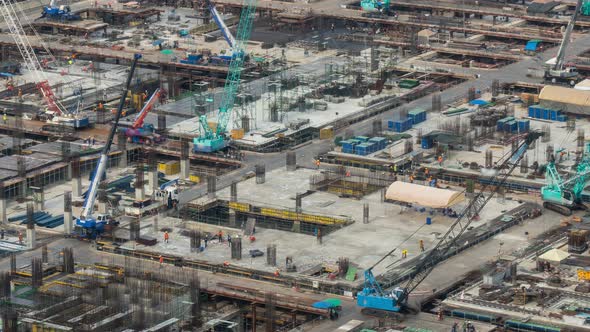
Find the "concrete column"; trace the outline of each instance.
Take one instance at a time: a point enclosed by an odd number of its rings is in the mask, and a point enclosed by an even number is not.
[[[188,178],[189,178],[190,168],[190,160],[188,159],[183,159],[181,160],[180,161],[180,179],[184,180]]]
[[[215,199],[216,195],[216,176],[212,175],[208,175],[210,176],[207,176],[207,190],[208,198],[211,199]]]
[[[65,211],[64,214],[64,234],[71,234],[73,230],[73,216],[71,211]]]
[[[296,220],[295,220],[292,227],[292,232],[299,233],[300,233],[301,229],[300,231],[300,221]]]
[[[157,170],[150,170],[152,171],[148,171],[148,180],[149,192],[153,195],[158,188],[159,188],[158,183],[158,174]]]
[[[302,213],[302,195],[300,193],[296,193],[296,197],[295,202],[296,200],[296,205],[295,207],[296,213]]]
[[[126,149],[121,155],[119,162],[119,168],[127,168],[128,164],[127,157]]]
[[[71,179],[72,191],[72,197],[78,197],[82,196],[82,185],[81,178],[79,177],[75,177]]]
[[[72,163],[68,163],[66,170],[66,180],[71,180],[72,178]]]
[[[135,188],[135,200],[137,201],[141,201],[145,200],[145,192],[143,187],[137,187],[139,188]]]
[[[34,228],[32,229],[27,228],[26,233],[26,245],[28,249],[32,249],[35,247],[36,241],[36,232]]]
[[[237,181],[233,181],[231,184],[230,191],[230,201],[235,202],[237,202]]]
[[[72,233],[73,229],[72,209],[71,207],[72,193],[68,191],[67,190],[64,194],[64,234],[68,235]]]
[[[232,209],[229,209],[229,226],[232,227],[236,227],[236,211]]]
[[[40,187],[40,188],[36,190],[35,197],[35,210],[39,211],[43,211],[44,209],[44,204],[45,200],[44,195],[44,191],[42,187]]]
[[[98,213],[101,214],[107,214],[107,203],[105,202],[100,202],[99,200],[98,205]]]
[[[120,151],[122,151],[122,153],[119,160],[119,167],[121,168],[125,168],[128,166],[127,155],[127,139],[124,133],[120,132],[119,131],[117,138],[117,146]]]
[[[1,198],[0,201],[0,223],[5,224],[9,223],[8,222],[7,217],[7,211],[6,213],[7,206],[7,202],[5,198]]]

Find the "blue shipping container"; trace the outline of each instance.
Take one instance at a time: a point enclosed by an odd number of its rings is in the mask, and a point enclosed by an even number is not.
[[[539,107],[535,108],[535,116],[533,117],[538,118],[542,118],[542,113],[541,108],[537,108]]]
[[[388,129],[394,129],[394,122],[393,120],[389,120],[387,121],[388,125]]]
[[[528,112],[529,116],[530,117],[534,118],[535,116],[535,108],[537,107],[533,106],[529,106]]]
[[[355,136],[356,140],[358,140],[362,142],[367,142],[369,139],[369,137],[363,136],[356,136],[356,138]]]
[[[427,137],[423,137],[421,143],[422,148],[425,149],[429,149],[433,147],[433,140]]]
[[[528,132],[530,128],[530,120],[518,120],[518,131],[522,133],[524,132]]]
[[[565,115],[560,115],[557,117],[557,121],[566,122],[567,120],[567,116]]]

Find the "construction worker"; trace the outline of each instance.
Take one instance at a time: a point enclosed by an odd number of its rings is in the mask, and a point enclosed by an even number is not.
[[[23,235],[21,231],[20,232],[19,230],[18,235],[19,244],[23,244]]]
[[[439,155],[437,159],[439,166],[442,166],[443,159],[442,155]]]
[[[165,231],[164,236],[164,242],[167,243],[169,242],[169,235],[168,231]]]
[[[419,244],[421,252],[424,252],[425,250],[424,246],[424,242],[423,240],[419,240]]]
[[[3,120],[4,124],[7,124],[8,118],[6,112],[4,112],[3,116]]]
[[[318,170],[320,166],[320,163],[319,159],[315,161],[316,167]]]
[[[159,259],[160,267],[161,269],[164,262],[164,259],[162,255],[159,255]]]
[[[5,230],[3,229],[1,230],[0,231],[0,239],[4,239],[5,235]]]
[[[429,174],[429,170],[430,169],[426,168],[424,170],[425,175],[428,175]]]
[[[218,235],[218,239],[221,244],[223,241],[223,234],[222,230],[219,230]]]
[[[405,249],[403,249],[402,252],[402,258],[406,258],[407,256],[407,252],[409,252]]]
[[[279,277],[280,276],[280,272],[279,269],[275,269],[274,274],[275,277]]]
[[[227,236],[228,246],[231,246],[231,236],[228,232]]]

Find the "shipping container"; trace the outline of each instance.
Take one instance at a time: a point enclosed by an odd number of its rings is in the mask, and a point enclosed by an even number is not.
[[[230,137],[235,140],[240,139],[242,139],[244,136],[244,129],[242,128],[238,129],[232,129],[230,133]]]
[[[426,120],[426,114],[427,114],[426,110],[418,108],[417,108],[408,112],[408,115],[411,120],[412,118],[412,123],[415,124],[421,123],[422,122]]]
[[[521,133],[528,132],[530,129],[530,120],[524,119],[520,119],[522,120],[518,120],[518,131]]]
[[[503,130],[506,132],[516,132],[518,128],[517,126],[517,122],[513,120],[512,120],[505,123],[504,126]]]
[[[507,121],[505,120],[507,119],[501,119],[497,121],[497,131],[504,131],[504,126]]]
[[[433,147],[434,143],[432,139],[428,137],[423,137],[421,141],[421,145],[423,149],[429,149]]]
[[[557,121],[566,122],[567,120],[567,116],[565,115],[560,115],[557,117]]]
[[[319,133],[320,139],[329,139],[333,138],[334,134],[334,131],[332,126],[328,126],[323,128],[321,128]]]
[[[355,153],[358,155],[362,155],[362,156],[366,155],[370,153],[370,146],[366,143],[362,143],[355,146]]]
[[[387,145],[387,138],[383,137],[374,137],[370,139],[369,138],[369,142],[374,142],[378,145],[378,149],[380,150],[385,148]]]
[[[180,172],[180,162],[178,161],[170,161],[163,163],[159,163],[158,168],[158,170],[166,175],[171,175],[176,174]]]
[[[367,142],[369,139],[369,137],[365,136],[356,136],[355,138],[360,141],[363,142]]]

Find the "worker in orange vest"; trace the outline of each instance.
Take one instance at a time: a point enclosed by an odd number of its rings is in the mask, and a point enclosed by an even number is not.
[[[159,255],[159,259],[160,267],[161,269],[164,262],[164,259],[162,255]]]
[[[439,155],[437,161],[438,159],[439,166],[442,166],[443,159],[442,155]]]
[[[280,275],[279,269],[276,269],[274,273],[275,278],[276,277],[279,277]]]
[[[316,163],[316,168],[319,169],[320,165],[320,160],[316,160],[315,165]]]
[[[169,235],[168,231],[165,231],[164,236],[164,242],[167,243],[169,242]]]
[[[222,230],[219,230],[218,235],[218,239],[221,244],[223,241],[223,234]]]

